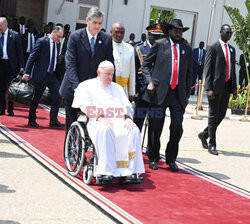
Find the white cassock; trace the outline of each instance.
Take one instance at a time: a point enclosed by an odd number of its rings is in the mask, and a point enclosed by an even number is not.
[[[121,43],[117,43],[113,41],[113,53],[115,66],[116,82],[117,83],[122,86],[127,96],[130,95],[132,96],[135,95],[135,64],[134,49],[130,44],[126,43],[123,40]]]
[[[141,148],[141,137],[139,129],[136,127],[130,130],[124,129],[124,115],[133,116],[132,106],[125,94],[121,86],[113,82],[108,86],[106,87],[102,85],[98,77],[83,82],[79,84],[75,91],[72,107],[75,108],[79,108],[89,117],[89,121],[87,127],[90,137],[95,146],[98,159],[98,164],[95,168],[94,175],[111,175],[115,177],[132,175],[133,174],[140,174],[145,172]],[[100,115],[104,115],[105,118],[113,122],[113,128],[111,128],[102,122],[96,120]]]

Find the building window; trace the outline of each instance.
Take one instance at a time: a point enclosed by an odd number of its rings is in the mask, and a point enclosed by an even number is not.
[[[160,8],[154,7],[152,8],[151,9],[150,20],[150,24],[158,23],[171,22],[169,21],[173,18],[181,19],[184,27],[190,27],[190,29],[183,33],[183,37],[188,43],[192,48],[194,44],[194,39],[196,27],[197,19],[197,13],[195,12],[189,12],[180,10],[170,9]]]
[[[87,15],[87,14],[90,9],[90,8],[94,6],[99,7],[99,0],[78,0],[78,6],[77,21],[76,28],[81,28],[86,26],[86,20],[85,22]]]
[[[72,2],[73,4],[73,0],[66,0],[66,2]]]
[[[95,6],[99,6],[99,0],[78,0],[78,3],[81,4],[85,4]]]

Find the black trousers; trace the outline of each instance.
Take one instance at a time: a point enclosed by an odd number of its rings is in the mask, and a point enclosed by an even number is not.
[[[179,148],[179,142],[183,133],[182,123],[183,121],[183,115],[186,109],[181,106],[178,97],[178,86],[175,90],[169,89],[166,97],[162,105],[154,105],[152,104],[149,116],[148,142],[149,150],[149,158],[150,162],[158,162],[159,160],[160,140],[161,135],[164,124],[165,118],[165,112],[168,107],[170,111],[170,117],[171,121],[169,129],[170,130],[169,141],[167,145],[165,153],[166,157],[166,163],[168,164],[175,161],[177,157]],[[154,109],[154,113],[152,112]]]
[[[6,60],[0,59],[0,113],[5,113],[6,105],[6,94],[7,88],[9,87],[11,80],[18,74],[16,74],[13,72],[12,72],[10,67],[9,60]],[[8,101],[8,112],[13,111],[14,105],[12,101]]]
[[[134,119],[133,117],[134,122],[138,127],[140,131],[142,130],[143,124],[148,111],[150,110],[149,105],[149,103],[141,99],[140,99],[136,102],[135,107]]]
[[[44,78],[41,82],[37,83],[35,81],[34,86],[35,90],[35,94],[31,102],[29,113],[29,121],[35,121],[36,119],[36,110],[38,106],[40,99],[43,94],[43,93],[47,86],[48,86],[49,89],[51,94],[51,102],[50,121],[53,121],[51,122],[57,121],[57,117],[59,109],[60,100],[59,89],[59,85],[58,81],[55,76],[55,74],[51,74],[47,73],[46,74]]]
[[[247,74],[246,70],[240,69],[239,74],[239,82],[240,88],[242,88],[245,86],[245,88],[248,84]],[[243,85],[243,80],[244,82],[244,86]],[[249,71],[250,73],[250,68]]]
[[[222,94],[215,94],[215,99],[213,100],[208,100],[209,105],[209,109],[208,126],[204,129],[202,133],[201,133],[203,137],[208,138],[209,138],[209,146],[216,146],[216,134],[217,128],[221,122],[224,118],[225,117],[228,106],[230,94],[230,79],[225,85],[224,90]]]
[[[79,110],[75,108],[73,108],[71,107],[73,100],[73,98],[68,98],[66,99],[66,98],[64,99],[65,109],[66,117],[65,132],[67,135],[67,132],[70,126],[73,122],[77,120],[77,113]]]

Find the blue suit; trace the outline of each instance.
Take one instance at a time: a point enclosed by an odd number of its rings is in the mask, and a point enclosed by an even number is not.
[[[51,94],[51,101],[50,122],[56,122],[58,113],[60,100],[59,89],[59,84],[54,72],[53,74],[48,73],[48,69],[50,64],[50,38],[46,37],[38,39],[33,50],[28,59],[25,69],[25,74],[30,74],[31,80],[33,81],[35,89],[35,94],[30,106],[29,117],[29,122],[34,122],[36,119],[36,109],[39,103],[41,97],[46,87],[48,86]],[[58,57],[58,50],[57,52],[57,59]]]
[[[194,49],[193,50],[193,75],[192,86],[196,84],[197,76],[198,78],[198,80],[202,80],[202,76],[204,64],[206,51],[205,49],[202,49],[202,55],[200,59],[199,61],[199,49],[200,48],[196,48]],[[194,94],[195,89],[194,87],[191,91],[192,94]],[[199,67],[199,62],[200,60],[200,65]]]
[[[147,108],[149,107],[149,103],[142,99],[146,89],[146,84],[143,77],[141,68],[142,64],[142,62],[148,54],[150,50],[150,46],[146,40],[144,43],[138,46],[135,46],[135,57],[136,77],[136,94],[140,94],[139,95],[138,99],[135,105],[134,121],[140,130],[141,131],[143,126],[144,120],[146,116],[147,112]],[[141,57],[142,61],[140,59]]]
[[[87,33],[86,28],[83,28],[72,32],[69,38],[67,48],[65,60],[66,62],[66,72],[64,78],[60,87],[60,92],[61,96],[65,99],[66,123],[66,131],[73,121],[77,120],[77,110],[70,107],[73,101],[74,91],[80,82],[84,81],[88,79],[93,78],[97,76],[97,70],[98,66],[102,61],[106,60],[114,62],[113,53],[112,40],[111,36],[101,31],[97,36],[94,48],[94,55],[92,55],[91,49]]]

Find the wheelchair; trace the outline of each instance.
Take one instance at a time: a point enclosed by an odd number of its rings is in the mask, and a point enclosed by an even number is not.
[[[94,173],[94,167],[98,164],[98,160],[94,145],[91,140],[89,136],[87,128],[88,118],[83,112],[79,112],[77,121],[73,122],[70,127],[67,133],[64,144],[64,157],[65,165],[70,175],[77,177],[76,176],[81,173],[83,167],[83,180],[85,184],[89,185],[93,183],[95,177],[95,183],[98,185],[113,184],[117,182],[108,180],[103,177],[96,176]],[[135,179],[123,181],[124,177],[119,179],[118,183],[120,184],[127,183],[134,184],[138,184],[143,182],[143,178],[138,176]]]

